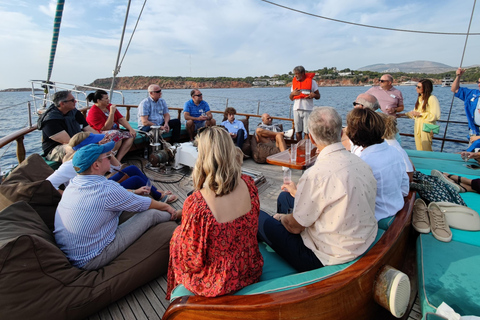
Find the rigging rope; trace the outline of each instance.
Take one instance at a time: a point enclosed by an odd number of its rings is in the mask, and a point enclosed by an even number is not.
[[[56,50],[59,36],[60,28],[62,17],[64,5],[65,0],[57,0],[57,4],[55,16],[54,20],[54,24],[52,40],[50,55],[48,70],[46,83],[47,82],[49,82],[51,75],[53,67]],[[47,90],[47,86],[46,89],[44,90]]]
[[[112,97],[113,89],[114,84],[117,73],[118,75],[119,69],[119,62],[123,40],[125,32],[127,22],[128,18],[129,8],[130,8],[131,0],[129,0],[127,8],[125,17],[124,24],[121,37],[119,48],[117,56],[116,64],[115,68],[113,72],[113,76],[111,85],[110,90],[110,95],[109,93],[110,98]]]
[[[428,31],[423,31],[404,29],[400,29],[385,27],[370,25],[357,23],[336,19],[318,15],[296,9],[278,4],[271,1],[265,0],[260,0],[260,1],[282,8],[299,13],[306,15],[312,16],[318,18],[351,25],[370,28],[393,31],[401,32],[416,33],[424,34],[447,35],[467,35],[469,34],[461,33],[442,32]],[[480,35],[480,33],[470,33],[470,35]]]
[[[462,66],[467,44],[471,25],[473,18],[474,11],[476,3],[476,0],[474,0],[471,16],[468,28],[464,45],[464,47],[460,64],[459,68],[463,67]],[[453,93],[452,99],[446,125],[445,127],[443,139],[440,152],[443,152],[443,148],[445,143],[445,139],[451,114],[454,100],[455,96],[455,93]]]
[[[137,19],[137,21],[131,35],[123,56],[120,62],[119,61],[124,36],[126,27],[131,0],[129,0],[128,6],[127,8],[125,20],[121,38],[117,60],[115,68],[113,72],[113,76],[110,91],[110,97],[112,97],[113,89],[116,76],[120,71],[121,65],[122,64],[134,35],[145,6],[147,1],[148,0],[145,0],[141,10]]]

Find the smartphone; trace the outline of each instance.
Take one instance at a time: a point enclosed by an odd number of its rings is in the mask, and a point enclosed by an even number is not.
[[[480,169],[480,165],[474,164],[470,164],[465,166],[468,168],[473,169]]]

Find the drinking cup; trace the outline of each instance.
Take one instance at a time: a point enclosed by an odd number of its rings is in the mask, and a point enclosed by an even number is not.
[[[148,178],[145,186],[147,190],[148,188],[148,191],[144,192],[144,195],[149,195],[151,190],[152,184],[152,183]]]
[[[297,144],[292,144],[290,150],[290,158],[291,162],[296,162],[297,154]]]

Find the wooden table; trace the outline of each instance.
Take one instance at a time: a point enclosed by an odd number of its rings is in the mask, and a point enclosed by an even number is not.
[[[266,161],[270,164],[281,166],[288,167],[292,169],[304,170],[311,166],[316,161],[317,155],[317,148],[313,145],[310,153],[310,157],[305,157],[305,140],[301,140],[297,145],[297,151],[296,161],[294,162],[291,161],[290,152],[291,154],[291,148],[276,154],[267,157]]]

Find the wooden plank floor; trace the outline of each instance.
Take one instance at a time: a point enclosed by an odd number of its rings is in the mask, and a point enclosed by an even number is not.
[[[165,298],[167,286],[166,274],[137,289],[128,295],[88,318],[92,320],[112,320],[123,319],[127,320],[136,319],[161,319],[169,304]],[[244,162],[243,168],[249,170],[263,173],[266,181],[258,186],[260,199],[261,209],[271,214],[276,213],[276,200],[280,191],[280,187],[283,182],[283,173],[281,167],[265,164],[256,164],[251,158]],[[172,172],[169,174],[160,173],[152,171],[145,167],[143,159],[129,159],[129,164],[133,164],[141,168],[159,190],[170,190],[178,196],[179,200],[171,205],[178,209],[181,208],[188,192],[194,189],[191,180],[190,171],[186,171]],[[418,297],[410,314],[409,320],[418,320],[422,319],[420,307],[417,301]],[[303,172],[297,170],[292,170],[292,180],[297,182]]]

